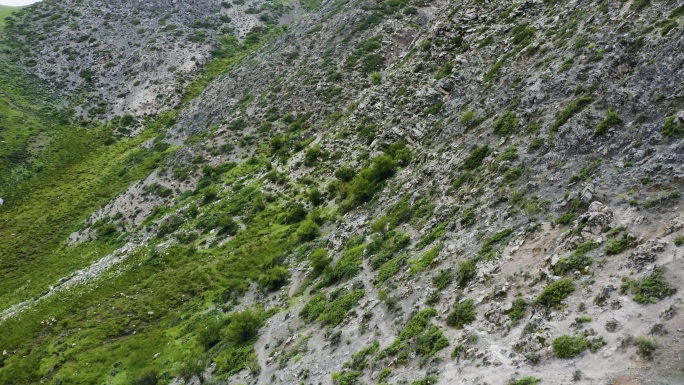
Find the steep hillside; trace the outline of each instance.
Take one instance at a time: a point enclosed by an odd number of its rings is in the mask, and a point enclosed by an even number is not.
[[[0,29],[4,28],[5,23],[5,19],[10,16],[15,11],[19,9],[15,7],[3,6],[0,5]]]
[[[45,90],[59,97],[72,101],[77,116],[85,120],[119,119],[128,115],[139,118],[144,115],[153,115],[178,105],[190,79],[212,58],[212,50],[234,50],[238,42],[247,39],[257,40],[262,30],[276,26],[286,10],[283,4],[266,1],[243,1],[236,4],[214,0],[186,2],[164,1],[145,2],[133,1],[56,1],[46,0],[37,5],[27,7],[8,20],[5,52],[10,61],[30,68],[30,72],[39,77]]]
[[[3,70],[2,94],[3,160],[13,172],[2,176],[0,318],[0,383],[29,383],[408,384],[656,384],[684,382],[682,313],[684,222],[680,193],[684,171],[684,4],[671,1],[348,1],[249,4],[145,2],[135,13],[144,29],[140,34],[127,21],[135,5],[87,1],[47,2],[23,11],[5,38],[4,60],[36,64]],[[156,40],[164,63],[135,75],[156,80],[166,100],[132,112],[140,121],[125,125],[113,91],[130,83],[124,63],[140,54],[127,48],[107,71],[88,53],[77,57],[78,70],[98,73],[90,79],[50,75],[50,60],[69,60],[38,48],[80,34],[95,35],[97,11],[113,31],[95,39]],[[207,43],[183,43],[196,20],[213,20],[236,9],[260,7],[268,28],[225,30],[200,25]],[[85,105],[73,95],[112,84],[98,96],[108,108],[83,123]],[[191,54],[206,55],[202,67],[171,78],[159,70]],[[74,33],[48,25],[67,16],[75,21]],[[174,44],[163,23],[184,31]],[[20,32],[48,28],[44,39]]]

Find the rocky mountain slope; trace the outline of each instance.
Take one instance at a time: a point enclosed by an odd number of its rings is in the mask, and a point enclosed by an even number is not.
[[[684,123],[684,4],[673,1],[337,1],[298,4],[147,2],[134,12],[134,1],[112,4],[87,0],[70,3],[47,2],[25,9],[4,38],[3,60],[35,64],[3,71],[1,136],[12,139],[1,154],[12,175],[3,175],[0,237],[1,305],[0,378],[2,383],[345,384],[570,384],[676,384],[684,381],[682,297],[684,220],[681,203]],[[95,52],[79,55],[77,69],[99,74],[89,79],[51,75],[61,54],[45,49],[72,32],[57,28],[43,39],[25,40],[20,32],[42,29],[54,16],[76,25],[73,34],[96,34],[105,20],[114,32],[96,35],[110,43],[132,41],[105,72]],[[245,21],[232,12],[227,30],[198,26],[206,41],[190,44],[193,22],[218,19],[237,9],[255,17]],[[96,82],[103,112],[86,118],[84,103],[70,98]],[[155,37],[162,65],[137,66],[146,60],[133,47]],[[115,96],[135,79],[146,79],[157,87]],[[139,35],[123,16],[135,14],[145,28]],[[43,90],[18,85],[20,80],[35,81]],[[188,54],[203,57],[186,69]],[[174,64],[182,77],[162,71]],[[177,25],[182,34],[169,34],[168,25]],[[46,102],[45,93],[65,98]],[[125,74],[133,61],[137,76]],[[126,113],[136,122],[121,123]]]

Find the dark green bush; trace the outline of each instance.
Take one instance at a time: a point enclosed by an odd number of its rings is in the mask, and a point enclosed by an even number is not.
[[[491,149],[486,145],[479,147],[472,151],[470,155],[464,160],[464,167],[468,170],[473,170],[479,167],[482,163],[485,158],[491,153]]]
[[[622,124],[623,122],[619,115],[612,109],[609,109],[605,118],[596,128],[594,132],[594,137],[605,134],[610,127],[618,126]]]
[[[595,249],[601,246],[596,242],[592,241],[588,241],[578,246],[578,247],[570,256],[561,258],[555,266],[553,266],[553,272],[557,275],[562,275],[576,271],[584,272],[586,266],[590,266],[593,262],[592,258],[586,255],[590,251]]]
[[[198,331],[196,337],[197,342],[206,350],[208,350],[219,342],[221,338],[221,334],[220,333],[225,323],[224,320],[213,317],[201,326]]]
[[[556,131],[563,125],[572,117],[580,112],[589,105],[593,102],[593,98],[587,96],[577,99],[560,112],[557,118],[554,122],[551,127],[552,131]]]
[[[568,225],[574,222],[575,218],[575,214],[571,213],[565,213],[556,218],[555,223],[557,224],[564,225]]]
[[[674,136],[680,137],[684,137],[684,126],[677,123],[674,115],[668,117],[665,122],[661,129],[661,133],[667,140]]]
[[[623,294],[628,291],[635,295],[634,300],[638,303],[656,303],[656,302],[677,292],[676,288],[670,286],[664,278],[664,267],[658,267],[649,275],[644,277],[640,280],[636,280],[626,279],[621,286],[621,291]]]
[[[464,210],[462,216],[460,220],[461,225],[465,227],[470,227],[476,223],[476,216],[474,210],[471,208],[469,208]]]
[[[381,155],[374,158],[370,167],[362,170],[358,174],[353,180],[349,189],[352,203],[356,205],[366,202],[371,199],[380,187],[382,182],[393,175],[396,169],[397,163],[390,155]]]
[[[538,297],[536,302],[548,308],[559,306],[563,300],[569,296],[574,291],[575,287],[573,280],[569,278],[565,278],[554,282],[545,287]]]
[[[563,335],[553,340],[552,344],[552,348],[555,355],[560,358],[570,358],[574,357],[578,355],[588,347],[588,342],[586,338],[582,336],[570,337],[572,336]]]
[[[419,242],[416,245],[416,250],[420,250],[424,249],[427,245],[432,244],[436,240],[444,235],[446,228],[447,223],[442,223],[434,228],[427,234],[421,238]]]
[[[466,260],[464,261],[459,261],[459,269],[456,273],[456,282],[459,287],[464,288],[476,275],[476,268],[474,263],[470,260]]]
[[[619,254],[628,249],[632,241],[625,235],[621,236],[623,237],[618,237],[610,239],[607,244],[605,248],[606,254],[610,255],[614,255]]]
[[[152,368],[145,368],[133,379],[132,384],[135,385],[156,385],[158,382],[158,373],[156,369]]]
[[[438,274],[438,275],[433,278],[433,283],[437,289],[442,290],[448,286],[453,280],[453,273],[449,270],[440,270]]]
[[[454,309],[452,311],[447,317],[446,321],[447,325],[455,327],[459,329],[463,328],[463,326],[472,322],[476,319],[474,309],[474,302],[471,298],[462,302],[459,302],[454,305]]]
[[[327,305],[324,312],[321,317],[323,323],[331,327],[337,326],[343,321],[347,314],[358,302],[365,294],[365,290],[355,290],[347,294],[343,295],[329,303]]]
[[[315,277],[319,276],[329,265],[332,260],[328,255],[328,251],[322,248],[318,248],[313,251],[309,257],[309,261],[312,268],[311,274]]]
[[[296,232],[299,239],[304,242],[313,240],[317,238],[320,234],[320,228],[312,219],[307,219],[300,224]]]
[[[353,168],[347,167],[343,167],[338,169],[335,173],[335,177],[343,181],[348,182],[352,180],[356,174],[356,172]]]
[[[289,270],[286,268],[281,266],[277,266],[269,269],[262,274],[258,279],[258,281],[260,288],[272,291],[280,288],[286,284],[290,276]]]
[[[495,121],[493,125],[494,132],[503,137],[509,137],[515,130],[518,124],[518,120],[515,116],[515,112],[508,110]]]
[[[521,319],[525,316],[527,305],[528,305],[524,298],[518,297],[513,303],[511,309],[506,313],[512,321],[513,326],[517,325]]]
[[[240,344],[251,340],[258,335],[258,331],[262,326],[264,321],[262,311],[250,309],[245,309],[245,310],[231,314],[229,318],[229,323],[225,330],[225,336],[228,342],[235,344]]]

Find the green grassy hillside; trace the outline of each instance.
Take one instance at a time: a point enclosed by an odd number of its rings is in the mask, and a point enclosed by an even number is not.
[[[13,7],[0,5],[0,29],[2,29],[5,25],[5,18],[6,18],[11,15],[11,13],[19,9],[18,7]]]

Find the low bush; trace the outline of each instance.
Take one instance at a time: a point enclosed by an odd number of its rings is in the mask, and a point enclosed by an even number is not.
[[[658,266],[650,275],[646,276],[639,280],[626,279],[621,286],[621,293],[625,294],[628,291],[634,294],[634,300],[638,303],[642,304],[647,303],[656,303],[656,302],[677,292],[676,288],[670,286],[664,276],[664,268]]]
[[[634,343],[637,347],[637,351],[639,355],[649,360],[651,360],[657,348],[657,344],[655,340],[650,339],[646,337],[637,337],[634,341]]]
[[[307,219],[300,224],[296,232],[297,237],[302,241],[310,241],[316,239],[320,234],[320,228],[312,219]]]
[[[554,282],[545,287],[535,301],[547,308],[558,307],[562,302],[566,298],[574,291],[575,287],[573,280],[569,278],[565,278]]]
[[[158,382],[158,373],[156,369],[152,368],[145,368],[133,379],[132,384],[135,385],[156,385]]]
[[[610,127],[621,125],[623,121],[617,113],[613,109],[609,109],[606,116],[603,121],[599,123],[594,132],[594,137],[602,135],[606,133]]]
[[[468,157],[464,161],[464,168],[468,170],[473,170],[481,166],[484,159],[490,154],[492,150],[486,145],[479,147],[472,151]]]
[[[459,269],[456,273],[456,282],[458,286],[462,288],[466,286],[476,275],[476,266],[471,260],[459,261]]]
[[[553,340],[552,345],[552,349],[555,355],[560,358],[570,358],[574,357],[578,355],[588,347],[588,342],[586,338],[582,336],[570,337],[572,336],[563,335]]]
[[[526,376],[510,383],[510,385],[534,385],[538,384],[541,380],[542,379],[531,376]]]
[[[437,289],[442,290],[448,286],[453,280],[453,273],[449,270],[440,270],[438,274],[438,275],[433,278],[433,283]]]
[[[596,249],[600,246],[597,242],[591,241],[587,241],[579,246],[570,256],[562,258],[553,266],[553,272],[557,275],[562,275],[576,271],[584,272],[586,267],[591,265],[593,263],[593,259],[586,255],[589,251]]]
[[[506,313],[511,320],[513,326],[517,325],[521,319],[525,316],[527,305],[528,305],[524,298],[518,297],[513,303],[511,309]]]
[[[447,317],[446,321],[447,325],[455,327],[462,330],[463,326],[472,322],[476,319],[475,315],[474,306],[474,302],[471,298],[462,302],[456,303],[453,310]]]
[[[589,105],[593,102],[593,98],[589,97],[584,97],[577,99],[571,103],[564,109],[560,112],[557,118],[551,126],[551,130],[555,132],[562,126],[571,118],[580,112]]]
[[[225,336],[229,343],[240,344],[250,341],[258,335],[258,331],[264,323],[264,315],[262,311],[248,308],[242,311],[231,314],[228,320],[229,323],[225,330]]]
[[[258,279],[259,287],[266,290],[271,291],[276,290],[280,288],[286,284],[290,276],[289,270],[286,268],[281,266],[277,266],[269,269],[262,274]]]

